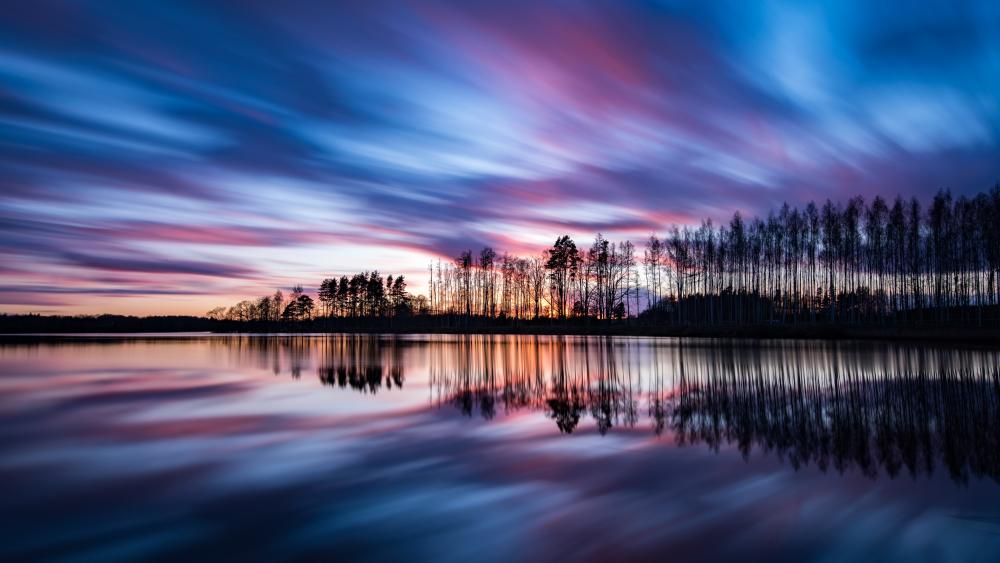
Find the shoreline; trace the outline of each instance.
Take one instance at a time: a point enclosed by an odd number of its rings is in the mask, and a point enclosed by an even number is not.
[[[817,325],[763,327],[757,326],[699,327],[664,327],[641,325],[583,326],[533,325],[527,326],[459,327],[429,327],[425,326],[348,328],[344,327],[330,327],[326,331],[314,326],[292,327],[249,327],[245,330],[228,330],[196,331],[175,330],[155,331],[148,330],[42,331],[19,333],[10,332],[0,333],[0,342],[75,340],[91,338],[194,338],[210,336],[261,335],[324,335],[328,334],[461,335],[618,336],[633,337],[706,338],[750,340],[851,340],[963,345],[995,348],[1000,347],[1000,329],[974,329],[955,327],[916,328],[912,327],[887,328],[879,327],[836,327]]]

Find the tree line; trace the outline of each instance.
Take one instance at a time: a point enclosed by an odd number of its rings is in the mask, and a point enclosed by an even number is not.
[[[230,307],[217,307],[206,313],[210,319],[243,322],[285,322],[308,321],[318,318],[382,318],[426,312],[425,298],[421,296],[414,297],[406,291],[405,276],[380,275],[378,271],[366,272],[347,276],[324,279],[319,286],[316,300],[304,292],[302,285],[295,286],[287,297],[278,289],[274,294],[242,301]]]
[[[828,200],[820,206],[810,202],[802,210],[784,204],[777,212],[747,220],[737,213],[727,225],[716,227],[706,220],[698,228],[675,228],[662,240],[650,236],[643,261],[649,291],[653,297],[652,315],[683,323],[774,323],[823,322],[847,324],[873,323],[954,322],[982,325],[988,316],[995,322],[1000,295],[996,277],[1000,269],[1000,186],[989,192],[955,199],[949,192],[940,191],[925,209],[915,197],[907,201],[897,197],[891,204],[878,196],[867,203],[859,196],[840,204]]]
[[[600,233],[583,249],[569,235],[559,236],[551,247],[534,256],[516,256],[484,246],[478,253],[467,249],[452,260],[430,263],[427,296],[407,293],[405,278],[372,271],[322,280],[315,301],[298,285],[287,298],[281,292],[210,311],[208,317],[236,321],[300,321],[316,319],[383,319],[418,315],[497,322],[546,319],[566,323],[609,321],[648,325],[792,325],[800,323],[847,325],[910,325],[948,322],[973,326],[1000,325],[1000,185],[970,198],[941,191],[925,206],[917,199],[852,198],[845,202],[809,203],[800,208],[785,204],[765,216],[745,217],[739,211],[720,226],[705,218],[698,226],[672,226],[661,235],[651,234],[638,250],[630,240],[612,241]]]
[[[641,297],[634,245],[630,241],[612,242],[599,233],[589,250],[580,251],[570,236],[562,236],[538,257],[516,257],[506,253],[500,256],[490,247],[483,248],[475,257],[471,251],[465,251],[451,263],[438,262],[430,266],[429,305],[432,312],[437,314],[534,319],[545,317],[563,319],[572,318],[623,319],[637,315],[640,311]]]
[[[822,323],[861,324],[956,322],[974,325],[1000,321],[996,312],[1000,303],[1000,186],[970,198],[940,191],[926,207],[916,199],[853,198],[844,203],[807,203],[802,209],[787,204],[763,217],[746,218],[737,211],[728,223],[717,226],[708,218],[696,226],[672,226],[663,236],[649,235],[638,259],[631,241],[611,242],[599,233],[588,249],[580,249],[570,237],[562,236],[538,257],[515,257],[486,247],[476,254],[466,250],[451,263],[438,262],[430,266],[429,301],[433,313],[465,316],[615,320],[636,317],[645,322],[701,325]]]

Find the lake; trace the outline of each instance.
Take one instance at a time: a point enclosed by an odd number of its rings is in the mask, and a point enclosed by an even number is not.
[[[999,561],[1000,550],[1000,351],[892,343],[537,336],[197,335],[106,336],[16,341],[0,344],[0,559],[28,560],[275,559],[477,561],[625,560],[676,561]]]

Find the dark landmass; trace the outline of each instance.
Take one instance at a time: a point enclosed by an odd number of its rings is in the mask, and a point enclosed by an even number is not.
[[[53,316],[31,315],[0,315],[0,334],[19,333],[105,333],[178,332],[202,332],[219,330],[219,323],[208,318],[192,316],[151,316],[143,317],[119,315]]]
[[[802,210],[785,205],[767,215],[745,219],[737,212],[728,224],[716,226],[707,219],[698,227],[673,227],[664,240],[651,234],[638,258],[635,246],[628,240],[613,244],[598,232],[590,249],[581,248],[566,234],[540,255],[519,257],[484,246],[477,254],[467,249],[449,263],[429,264],[428,296],[408,293],[406,277],[369,270],[323,279],[313,297],[302,285],[241,301],[229,307],[217,306],[202,316],[76,316],[0,315],[0,334],[213,332],[220,333],[449,333],[678,336],[750,338],[877,339],[996,345],[1000,342],[1000,185],[969,199],[940,191],[925,209],[917,199],[888,201],[877,197],[867,204],[859,196],[842,203],[809,204]]]
[[[205,332],[221,334],[281,333],[496,334],[597,335],[783,339],[858,339],[924,341],[942,343],[1000,346],[1000,328],[978,327],[960,323],[923,322],[902,326],[810,324],[757,324],[701,326],[645,322],[641,318],[612,321],[593,319],[506,319],[437,315],[420,315],[403,318],[380,318],[362,319],[324,318],[300,321],[246,322],[190,316],[156,316],[142,317],[115,315],[74,316],[0,315],[0,332],[5,340],[31,338],[25,335],[41,335],[110,333],[115,334]]]

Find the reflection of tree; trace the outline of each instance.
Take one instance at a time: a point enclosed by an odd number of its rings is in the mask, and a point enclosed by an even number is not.
[[[630,367],[623,369],[617,359],[628,355],[616,355],[614,340],[577,339],[564,337],[495,337],[474,335],[457,337],[452,341],[430,348],[431,384],[440,402],[454,403],[464,415],[471,416],[477,411],[485,418],[494,418],[499,410],[510,412],[523,409],[544,411],[564,434],[573,432],[587,411],[597,422],[602,434],[618,424],[636,425],[639,384]]]
[[[347,388],[362,392],[375,394],[383,386],[387,389],[402,388],[404,377],[401,344],[396,338],[383,339],[375,336],[355,335],[337,335],[320,342],[320,366],[317,371],[320,381],[325,385]]]
[[[665,388],[665,381],[664,374],[661,363],[662,354],[653,354],[650,361],[649,377],[648,410],[651,427],[655,435],[661,436],[666,426],[666,406],[669,394],[669,390]]]
[[[565,340],[559,340],[557,344],[559,352],[556,356],[557,366],[553,373],[553,383],[550,397],[546,401],[549,416],[554,419],[560,431],[564,433],[572,433],[578,424],[585,407],[582,395],[581,389],[572,383],[567,376],[565,362]]]
[[[279,375],[286,372],[296,379],[300,378],[303,370],[315,365],[320,383],[332,387],[347,388],[366,393],[374,393],[381,389],[402,388],[404,377],[403,348],[415,344],[398,338],[363,335],[342,334],[338,335],[268,335],[264,336],[246,335],[223,337],[212,340],[214,348],[224,352],[241,364],[251,364]]]
[[[679,443],[703,443],[714,449],[733,443],[746,457],[754,450],[773,452],[795,469],[811,464],[840,472],[853,468],[868,476],[930,473],[942,462],[954,479],[965,482],[970,475],[1000,477],[1000,378],[996,352],[983,351],[935,350],[862,344],[789,342],[758,346],[704,341],[636,344],[631,339],[464,336],[430,349],[431,385],[440,402],[452,402],[467,416],[495,417],[499,413],[526,409],[544,412],[564,434],[573,432],[587,413],[602,435],[617,426],[632,428],[639,422],[639,401],[646,401],[650,427],[657,436],[669,429]]]
[[[800,347],[790,347],[783,361],[751,361],[746,357],[717,358],[713,367],[681,353],[680,361],[697,367],[681,381],[671,403],[671,426],[680,441],[705,443],[716,450],[722,444],[735,443],[746,456],[753,447],[776,454],[795,468],[810,464],[843,472],[852,467],[873,478],[882,470],[892,478],[905,470],[912,475],[932,472],[939,458],[955,481],[966,482],[970,475],[1000,478],[1000,391],[995,354],[965,351],[898,350],[877,362],[842,344],[805,351]]]
[[[259,368],[272,371],[276,376],[287,371],[293,378],[300,378],[303,366],[308,366],[317,342],[324,337],[315,337],[296,335],[230,335],[212,338],[210,342],[213,350],[225,355],[243,365],[254,365]]]
[[[679,444],[704,444],[715,450],[731,444],[748,457],[753,450],[774,453],[795,469],[812,464],[824,471],[858,471],[865,475],[929,474],[942,465],[955,480],[963,483],[972,477],[1000,478],[1000,353],[986,350],[945,350],[864,343],[776,342],[757,345],[713,340],[647,340],[553,336],[442,336],[420,341],[364,335],[237,337],[215,339],[212,350],[278,373],[298,373],[315,368],[322,384],[365,393],[401,388],[412,353],[418,349],[427,361],[433,403],[454,405],[465,415],[491,419],[521,410],[543,412],[563,434],[575,432],[589,417],[599,433],[639,426],[641,409],[656,436],[668,431]]]

